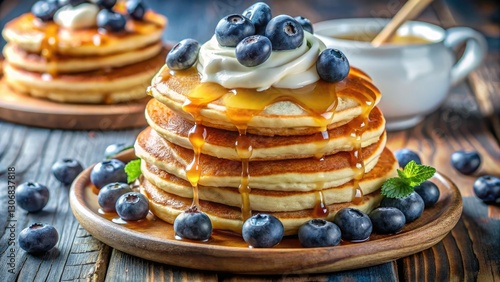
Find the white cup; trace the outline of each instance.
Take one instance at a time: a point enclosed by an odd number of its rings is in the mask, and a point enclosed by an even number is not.
[[[467,27],[454,27],[446,30],[438,26],[424,22],[410,21],[406,23],[398,29],[397,34],[401,36],[412,35],[422,38],[430,42],[424,44],[402,45],[386,44],[375,48],[368,42],[339,39],[334,37],[350,34],[373,34],[381,30],[389,21],[388,19],[372,18],[353,18],[332,20],[316,23],[314,27],[314,33],[319,38],[329,47],[338,49],[345,53],[351,65],[359,68],[371,76],[375,84],[383,94],[379,105],[387,121],[386,130],[397,130],[411,127],[419,123],[425,116],[438,108],[448,95],[450,87],[461,81],[473,70],[480,65],[487,51],[487,45],[483,35]],[[463,55],[456,61],[453,50],[462,43],[466,43]]]

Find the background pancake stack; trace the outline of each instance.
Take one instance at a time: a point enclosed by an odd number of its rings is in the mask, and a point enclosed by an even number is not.
[[[4,81],[12,89],[17,92],[60,102],[77,103],[112,104],[146,97],[145,90],[156,70],[162,66],[167,53],[161,41],[161,36],[167,22],[164,17],[149,10],[140,21],[127,16],[125,31],[111,32],[95,27],[73,28],[65,27],[51,20],[43,22],[31,13],[22,15],[6,24],[2,34],[8,43],[3,50],[5,61],[3,65]],[[126,14],[124,3],[120,2],[112,8],[121,14]],[[69,8],[77,11],[79,6]]]
[[[150,208],[156,216],[170,223],[183,211],[195,205],[210,217],[214,228],[240,232],[245,219],[258,212],[270,213],[279,218],[285,227],[285,234],[295,234],[301,225],[311,218],[332,218],[339,209],[351,206],[367,212],[376,207],[381,199],[379,190],[382,182],[396,174],[397,163],[391,152],[385,148],[385,122],[382,114],[376,106],[381,96],[364,72],[352,68],[348,77],[339,83],[318,82],[298,90],[269,89],[261,92],[249,89],[226,89],[215,83],[201,83],[196,68],[174,72],[164,66],[153,80],[149,92],[154,97],[147,106],[146,118],[150,126],[138,136],[135,146],[136,155],[142,159],[141,191],[150,199]]]

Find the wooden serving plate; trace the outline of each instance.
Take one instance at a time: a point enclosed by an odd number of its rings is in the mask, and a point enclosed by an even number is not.
[[[100,214],[96,195],[90,186],[90,166],[74,181],[70,194],[70,202],[74,215],[83,227],[97,239],[121,251],[146,259],[172,265],[197,269],[225,272],[252,274],[278,274],[331,272],[366,267],[387,262],[422,251],[438,243],[455,225],[461,216],[462,208],[462,200],[458,189],[446,176],[437,173],[432,180],[439,188],[441,195],[437,204],[433,207],[425,210],[422,216],[414,222],[406,225],[402,232],[395,235],[372,235],[368,241],[360,243],[342,242],[339,246],[319,248],[302,248],[295,236],[285,237],[277,247],[265,249],[250,249],[239,235],[215,231],[208,242],[200,242],[175,239],[172,225],[156,218],[151,214],[145,219],[135,223],[120,224],[113,221],[119,217],[114,213]],[[132,149],[117,157],[126,163],[135,157]]]
[[[67,104],[32,97],[14,92],[0,80],[0,118],[7,121],[25,125],[57,129],[94,130],[111,130],[137,127],[141,127],[147,125],[144,115],[144,109],[149,97],[139,100],[126,103],[111,105]]]

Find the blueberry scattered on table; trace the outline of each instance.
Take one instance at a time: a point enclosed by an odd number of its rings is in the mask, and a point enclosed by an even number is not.
[[[33,182],[26,182],[21,184],[17,187],[15,191],[17,204],[23,209],[29,212],[37,212],[43,209],[46,205],[49,199],[49,192],[48,188],[44,185],[39,183]]]
[[[255,34],[263,35],[266,27],[268,23],[272,18],[272,14],[271,9],[266,3],[261,2],[257,2],[245,10],[242,15],[250,20],[254,24],[255,30]]]
[[[83,170],[82,166],[77,160],[71,159],[64,159],[54,163],[51,168],[53,174],[56,179],[66,185],[71,184],[74,180]]]
[[[59,235],[57,231],[52,225],[40,223],[34,223],[20,232],[18,238],[19,246],[24,250],[29,253],[36,254],[42,254],[48,251],[54,247],[58,243]]]
[[[129,192],[133,192],[128,183],[122,183],[116,182],[105,185],[102,189],[99,190],[98,197],[98,203],[102,210],[106,212],[112,212],[116,211],[116,203],[119,197],[124,194]]]
[[[186,239],[204,241],[209,239],[212,233],[212,224],[210,218],[203,212],[199,211],[197,207],[194,206],[179,214],[174,221],[174,230],[177,236]]]
[[[318,247],[335,246],[339,244],[341,240],[341,231],[337,225],[331,222],[327,221],[323,219],[313,219],[303,224],[299,229],[298,234],[298,238],[300,242],[303,247],[311,248]]]
[[[112,9],[116,3],[118,1],[116,0],[99,0],[95,1],[95,5],[96,4],[102,8],[107,9]]]
[[[145,4],[142,0],[127,0],[126,3],[126,8],[128,15],[132,18],[136,20],[141,20],[143,19],[146,12],[147,8]]]
[[[310,20],[302,16],[298,16],[293,18],[303,27],[303,30],[308,32],[312,34],[313,34],[313,27]]]
[[[493,176],[489,175],[485,175],[480,177],[476,179],[473,185],[473,190],[477,197],[483,201],[484,203],[489,204],[500,205],[500,178]]]
[[[99,189],[108,184],[114,182],[122,182],[127,183],[127,176],[124,170],[125,164],[119,160],[115,159],[103,161],[96,164],[91,171],[90,175],[90,179],[93,184]]]
[[[228,47],[234,47],[242,40],[247,37],[255,34],[255,28],[252,22],[247,18],[241,15],[237,14],[232,14],[225,17],[219,21],[216,27],[215,31],[215,35],[218,42],[221,46]]]
[[[398,209],[405,215],[406,223],[412,222],[421,216],[425,205],[423,200],[417,192],[413,192],[406,197],[400,198],[392,198],[384,197],[380,204],[380,207],[394,207]]]
[[[196,62],[198,58],[199,48],[200,50],[200,44],[196,40],[187,38],[181,41],[176,44],[169,52],[166,58],[166,63],[169,68],[173,70],[184,70],[189,68],[193,66]]]
[[[403,168],[410,162],[413,160],[417,164],[422,164],[421,160],[418,154],[410,149],[404,148],[405,149],[401,149],[394,152],[395,156],[398,161],[400,167]]]
[[[425,181],[419,185],[414,187],[414,191],[419,194],[424,202],[425,208],[431,207],[438,201],[440,194],[440,192],[437,186],[437,185],[430,181]]]
[[[112,32],[120,32],[125,30],[126,22],[126,20],[125,16],[119,13],[106,9],[102,9],[97,15],[97,23],[98,27],[107,31]]]
[[[350,241],[358,242],[367,240],[372,232],[373,227],[370,218],[366,214],[359,210],[354,208],[345,208],[338,211],[333,220],[334,223],[340,228],[343,240]]]
[[[278,15],[270,20],[265,30],[265,36],[268,37],[272,44],[272,50],[292,50],[298,48],[303,42],[304,38],[304,34],[302,26],[293,18],[287,15]]]
[[[322,51],[319,56],[316,63],[316,69],[320,77],[324,80],[330,82],[338,82],[346,78],[350,70],[350,65],[347,59],[344,54],[340,51],[336,49],[329,48]]]
[[[147,198],[139,192],[129,192],[120,196],[116,202],[115,207],[116,211],[120,218],[126,221],[137,221],[146,218],[149,212],[149,204]]]
[[[246,220],[243,225],[242,230],[242,234],[244,241],[252,247],[257,248],[270,248],[278,244],[282,240],[284,233],[284,227],[280,220],[272,215],[266,214],[256,214]]]
[[[478,152],[473,151],[469,152],[463,151],[455,151],[451,156],[451,163],[454,168],[458,171],[463,174],[468,175],[472,174],[477,171],[481,164],[481,158]]]
[[[57,2],[47,1],[41,0],[43,1],[38,1],[32,6],[31,11],[34,16],[44,22],[51,21],[59,8]]]
[[[369,217],[373,225],[373,230],[380,234],[393,234],[397,233],[402,230],[406,222],[405,216],[399,209],[392,207],[378,207],[370,213]]]
[[[271,56],[272,46],[270,41],[267,37],[259,35],[254,35],[245,38],[237,44],[235,52],[238,62],[243,65],[249,67],[253,67],[259,65],[263,63]]]

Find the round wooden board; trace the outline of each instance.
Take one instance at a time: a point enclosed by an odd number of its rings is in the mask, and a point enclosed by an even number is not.
[[[149,97],[139,100],[121,104],[111,105],[71,104],[59,103],[16,93],[6,86],[4,82],[0,80],[0,119],[19,124],[48,128],[59,129],[92,130],[111,130],[137,127],[141,127],[147,125],[144,115],[144,109]]]
[[[433,207],[425,210],[422,216],[414,222],[406,225],[401,233],[394,235],[372,235],[368,241],[360,243],[342,243],[338,246],[321,248],[301,248],[297,238],[293,236],[285,237],[277,247],[266,249],[250,249],[239,235],[215,231],[208,242],[198,242],[175,239],[172,225],[164,222],[150,214],[146,219],[138,222],[121,224],[112,221],[119,217],[114,213],[102,214],[99,210],[97,198],[90,185],[90,166],[73,183],[70,194],[70,202],[74,215],[83,227],[97,239],[119,250],[145,259],[178,266],[211,271],[251,274],[278,274],[331,272],[372,266],[401,258],[424,250],[438,243],[455,225],[461,216],[462,208],[462,199],[457,187],[446,177],[437,172],[432,181],[438,185],[441,195],[437,204]],[[133,150],[129,150],[117,157],[126,162],[134,158]]]

